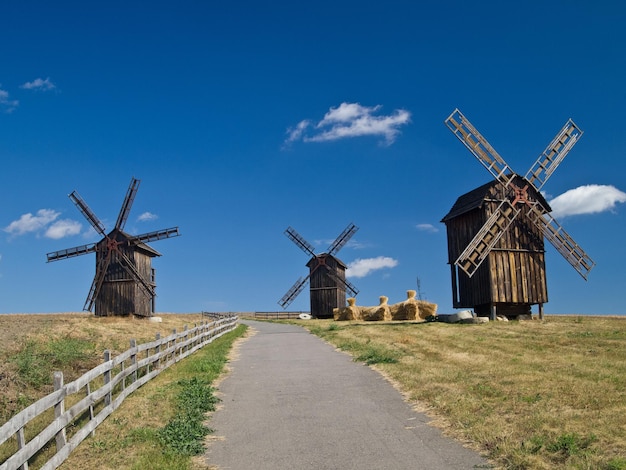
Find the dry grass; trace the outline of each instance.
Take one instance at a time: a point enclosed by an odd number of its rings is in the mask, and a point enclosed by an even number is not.
[[[433,416],[435,422],[449,433],[485,453],[502,468],[517,469],[579,468],[584,469],[626,469],[626,318],[574,317],[549,317],[544,321],[493,323],[478,325],[453,325],[438,323],[406,324],[337,323],[330,321],[298,322],[360,360],[372,364],[392,380],[410,401]]]
[[[56,352],[43,349],[37,349],[49,344],[65,345],[67,349],[81,349],[82,354],[64,364],[62,369],[66,383],[73,380],[102,362],[104,350],[109,349],[114,356],[129,348],[131,337],[140,343],[154,340],[157,332],[167,336],[174,329],[181,331],[186,324],[190,327],[203,320],[201,314],[158,314],[162,319],[162,323],[152,322],[132,317],[113,317],[99,318],[87,313],[64,313],[62,314],[0,314],[0,423],[4,423],[17,412],[52,391],[52,375],[56,364],[49,359]],[[19,360],[29,348],[34,348],[32,358],[40,358],[42,362],[20,364]],[[31,368],[28,375],[21,373],[20,368]]]

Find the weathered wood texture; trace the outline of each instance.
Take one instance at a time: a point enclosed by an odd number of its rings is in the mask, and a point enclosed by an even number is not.
[[[454,263],[459,256],[498,206],[501,200],[508,196],[502,184],[493,181],[460,197],[443,221],[446,225],[448,244],[448,262],[451,268],[451,272],[454,308],[473,308],[478,314],[488,314],[491,306],[496,305],[500,313],[530,313],[530,305],[548,302],[545,268],[545,252],[543,235],[536,225],[528,221],[525,215],[528,206],[522,205],[521,213],[498,242],[487,258],[471,278],[458,268]],[[542,196],[529,187],[528,191],[529,201],[537,200],[549,207]]]
[[[238,323],[238,317],[233,315],[211,322],[204,322],[190,330],[186,328],[180,334],[175,331],[162,339],[158,333],[155,341],[138,345],[131,341],[131,348],[113,359],[106,350],[104,363],[94,368],[72,382],[63,385],[62,373],[55,373],[55,391],[26,408],[0,427],[0,446],[15,435],[18,450],[0,465],[0,470],[28,469],[28,460],[53,440],[56,445],[56,454],[40,468],[45,469],[56,469],[82,441],[134,391],[170,366],[235,328]],[[52,408],[56,411],[55,416],[37,435],[28,441],[24,440],[24,428],[33,420]],[[65,398],[77,394],[85,396],[65,410]]]
[[[336,277],[342,280],[345,280],[346,265],[338,259],[331,255],[326,254],[322,254],[311,259],[307,265],[310,269],[310,305],[311,315],[316,318],[333,318],[333,308],[342,307],[346,306],[346,292],[345,285],[329,274],[329,270],[335,273]],[[327,266],[318,266],[318,262]]]
[[[111,258],[99,293],[95,301],[95,316],[132,315],[147,317],[152,316],[154,311],[154,296],[143,284],[134,279],[121,262],[118,253],[114,250],[109,253]],[[161,254],[144,243],[128,244],[128,236],[123,232],[115,230],[108,236],[120,243],[118,249],[132,263],[137,273],[154,292],[155,287],[154,274],[151,263],[152,258]],[[96,268],[106,265],[104,257],[108,251],[100,246],[109,242],[105,239],[99,242],[96,254]]]

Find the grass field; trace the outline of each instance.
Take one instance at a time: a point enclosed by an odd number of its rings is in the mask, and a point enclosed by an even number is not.
[[[626,469],[626,318],[548,316],[544,321],[498,322],[476,325],[433,323],[411,324],[345,323],[322,321],[296,321],[334,345],[354,356],[355,360],[371,364],[391,380],[417,408],[430,414],[434,423],[451,435],[486,453],[498,466],[509,469]]]
[[[502,469],[579,469],[626,470],[626,318],[571,316],[546,316],[545,321],[499,322],[477,325],[454,325],[439,323],[370,323],[334,322],[330,320],[295,321],[354,357],[380,370],[419,410],[427,412],[446,433],[485,453]],[[163,333],[202,321],[201,315],[162,315],[163,324],[128,318],[98,318],[84,314],[58,315],[0,315],[0,424],[51,389],[51,373],[62,369],[68,382],[101,362],[103,349],[110,349],[116,354],[127,349],[131,337],[140,342],[152,340],[157,331]],[[223,364],[228,343],[221,347],[220,360],[197,357],[199,362],[185,360],[135,393],[137,402],[128,401],[98,429],[95,439],[89,439],[72,455],[70,468],[88,468],[104,458],[108,468],[142,468],[142,462],[154,464],[157,454],[163,458],[155,468],[177,468],[159,448],[155,432],[175,414],[176,395],[184,381],[201,373],[214,378],[216,369],[210,363]]]

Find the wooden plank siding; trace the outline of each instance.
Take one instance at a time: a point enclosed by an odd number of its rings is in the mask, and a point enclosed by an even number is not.
[[[134,315],[148,317],[153,315],[153,296],[129,274],[120,261],[116,251],[111,251],[111,259],[101,289],[95,301],[95,316]],[[118,248],[134,265],[136,270],[143,279],[154,288],[154,276],[151,262],[152,258],[160,254],[143,243],[130,246],[124,242],[129,238],[124,233],[119,231],[109,235],[121,243]],[[96,254],[96,267],[104,264],[105,249],[97,249]],[[106,239],[99,243],[107,243]]]
[[[328,274],[328,270],[323,266],[318,266],[318,259],[322,258],[322,262],[341,279],[345,279],[345,275],[346,265],[335,257],[325,254],[321,254],[316,257],[311,259],[307,265],[310,269],[310,307],[312,316],[318,318],[333,318],[333,308],[344,307],[346,304],[346,291],[344,286]]]
[[[512,311],[529,311],[532,304],[542,304],[548,301],[545,268],[545,251],[543,235],[538,227],[526,218],[527,206],[520,203],[521,213],[501,238],[485,260],[471,278],[453,264],[456,260],[498,206],[501,200],[509,196],[502,184],[495,181],[478,188],[460,197],[443,221],[446,225],[448,244],[448,261],[451,271],[454,308],[472,308],[480,314],[488,314],[491,306],[496,305],[499,310]],[[527,198],[531,201],[538,200],[550,210],[544,198],[529,186]],[[518,176],[515,182],[520,187],[524,187],[524,180]]]

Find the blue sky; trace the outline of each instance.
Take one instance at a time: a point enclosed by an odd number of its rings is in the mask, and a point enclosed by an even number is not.
[[[282,234],[290,225],[321,252],[352,221],[360,229],[338,256],[351,267],[349,280],[359,288],[358,305],[375,305],[380,294],[401,302],[419,277],[422,297],[438,304],[440,313],[453,311],[445,229],[440,221],[459,196],[492,178],[442,122],[458,107],[515,171],[524,174],[570,117],[585,133],[543,189],[558,221],[597,263],[586,281],[546,242],[549,303],[544,306],[547,313],[625,314],[621,289],[626,288],[626,162],[625,108],[626,104],[626,6],[614,1],[488,2],[389,2],[203,2],[5,2],[0,8],[0,252],[0,313],[81,311],[95,271],[93,254],[46,264],[46,253],[99,240],[67,196],[76,189],[108,229],[112,229],[132,176],[142,181],[125,229],[136,234],[179,225],[181,236],[151,244],[164,255],[153,262],[157,272],[157,312],[278,310],[278,301],[299,276],[307,275],[307,256]],[[308,310],[308,289],[288,309]]]

